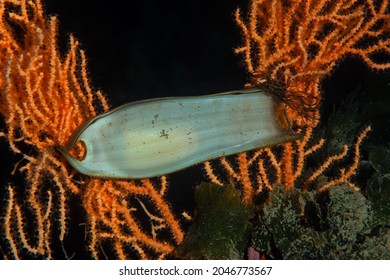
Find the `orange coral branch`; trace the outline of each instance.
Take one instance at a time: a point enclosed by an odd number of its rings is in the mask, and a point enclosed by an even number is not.
[[[89,88],[86,79],[77,79],[76,72],[86,73],[85,57],[78,50],[78,43],[71,37],[70,51],[63,61],[58,53],[56,41],[57,31],[57,20],[54,16],[46,20],[40,1],[0,1],[0,55],[2,63],[0,67],[0,112],[5,118],[7,129],[2,134],[8,141],[13,152],[24,156],[18,170],[25,173],[28,184],[26,192],[14,186],[9,193],[11,197],[14,192],[27,193],[24,203],[28,203],[29,213],[34,219],[30,221],[23,218],[26,207],[20,207],[23,203],[14,197],[9,205],[10,213],[17,216],[16,221],[4,225],[14,227],[15,231],[5,227],[6,232],[13,232],[21,238],[8,236],[9,240],[14,239],[13,243],[25,248],[33,254],[38,254],[47,258],[51,257],[50,245],[54,225],[59,231],[58,239],[63,241],[67,228],[67,198],[70,193],[81,194],[81,187],[72,180],[72,172],[53,148],[57,145],[64,145],[72,133],[80,124],[94,115],[94,107],[100,102],[105,103],[103,96],[84,98],[84,90]],[[27,239],[30,227],[36,227],[36,231]],[[18,256],[13,245],[12,254]],[[34,245],[29,245],[28,239],[33,240]],[[50,181],[49,187],[43,187]],[[54,195],[56,199],[56,207],[54,203]],[[9,222],[14,220],[9,216]]]
[[[164,201],[165,177],[161,180],[162,185],[160,191],[157,191],[150,180],[143,180],[139,183],[124,181],[104,181],[97,179],[90,180],[84,198],[84,203],[87,213],[91,220],[89,224],[91,225],[92,239],[90,245],[90,249],[96,259],[100,256],[98,248],[102,241],[106,239],[114,240],[116,252],[119,258],[124,259],[129,258],[132,252],[137,254],[137,257],[144,259],[152,257],[146,251],[153,249],[156,258],[162,258],[174,249],[174,245],[180,243],[183,239],[184,235],[169,208]],[[150,225],[143,225],[141,220],[137,219],[135,214],[140,211],[147,215],[150,220]],[[174,239],[171,241],[161,239],[160,233],[168,230]],[[141,206],[134,209],[130,202],[135,197]],[[148,209],[143,202],[153,205],[154,210]],[[150,230],[145,230],[145,227],[150,227]]]
[[[354,184],[350,181],[350,178],[355,175],[360,161],[360,146],[362,142],[367,135],[371,130],[371,126],[367,126],[358,136],[355,144],[353,145],[354,155],[352,163],[349,167],[341,169],[340,172],[340,176],[337,178],[333,180],[328,182],[322,186],[321,186],[319,190],[321,191],[325,190],[331,186],[338,185],[342,185],[340,184],[346,183],[356,190],[360,189]]]
[[[264,187],[270,190],[275,186],[281,184],[285,186],[287,190],[293,188],[298,188],[305,192],[310,185],[314,182],[334,163],[347,158],[349,149],[346,144],[340,153],[327,157],[323,163],[313,168],[308,177],[303,176],[303,171],[308,170],[307,163],[308,156],[320,149],[324,144],[325,140],[321,139],[316,143],[312,144],[308,143],[312,140],[313,129],[307,128],[302,139],[293,142],[281,145],[275,149],[267,148],[256,151],[249,164],[241,159],[248,155],[245,152],[236,156],[237,164],[231,164],[227,158],[220,159],[219,165],[224,168],[227,178],[225,184],[231,180],[235,181],[237,186],[241,187],[243,192],[243,201],[247,203],[253,200],[256,195],[262,192]],[[322,191],[326,190],[329,186],[347,183],[353,188],[358,189],[350,180],[358,171],[360,156],[360,146],[363,140],[371,129],[368,125],[358,136],[356,142],[352,145],[353,153],[353,158],[352,163],[345,168],[341,169],[339,177],[331,180],[319,186],[317,190]],[[208,169],[207,174],[212,182],[217,183],[211,179],[216,176],[216,172],[213,168],[211,162],[208,162]],[[256,179],[250,178],[254,171]]]
[[[108,104],[102,92],[94,92],[89,82],[86,56],[75,39],[70,35],[69,50],[64,57],[57,51],[57,17],[46,18],[40,0],[5,0],[0,2],[0,94],[0,112],[6,121],[6,131],[0,132],[0,136],[8,141],[12,151],[24,157],[15,170],[25,173],[27,182],[25,186],[8,187],[8,203],[4,214],[4,225],[0,225],[0,230],[8,242],[10,259],[22,257],[23,248],[41,258],[52,258],[52,238],[62,242],[67,232],[68,198],[70,194],[77,195],[86,210],[90,241],[89,246],[94,257],[100,257],[97,249],[101,244],[103,239],[110,242],[116,253],[113,257],[124,258],[132,256],[130,252],[136,252],[140,258],[157,257],[162,258],[173,250],[175,244],[180,243],[183,238],[183,233],[166,200],[165,195],[168,183],[164,176],[157,185],[147,179],[139,183],[135,181],[85,180],[74,172],[54,148],[59,145],[64,146],[77,127],[100,112],[108,110]],[[81,147],[72,151],[75,157],[81,157],[84,151]],[[145,216],[150,219],[150,226],[141,225]],[[167,237],[163,236],[160,232],[168,232]],[[80,177],[79,181],[75,180],[74,176]]]
[[[388,0],[374,1],[370,0],[360,1],[343,0],[337,1],[325,0],[321,1],[305,0],[284,1],[278,0],[267,1],[259,0],[252,0],[249,9],[248,19],[244,21],[239,8],[235,14],[236,21],[242,32],[244,40],[243,46],[236,49],[236,53],[243,53],[245,62],[250,76],[252,86],[258,86],[263,87],[264,81],[276,81],[285,85],[284,99],[289,107],[287,114],[290,120],[300,126],[307,125],[314,127],[319,119],[318,106],[321,99],[318,87],[320,80],[332,70],[337,62],[346,55],[350,54],[360,56],[371,69],[389,69],[390,61],[375,61],[375,55],[381,53],[389,54],[390,46],[389,34],[390,30],[390,16],[388,12]],[[364,46],[364,41],[371,42],[368,47]]]
[[[310,143],[314,128],[319,122],[319,106],[321,99],[321,93],[319,87],[321,79],[331,71],[339,60],[347,55],[357,55],[363,59],[371,69],[390,69],[390,27],[389,0],[361,0],[340,0],[336,1],[324,0],[295,0],[291,1],[275,0],[251,0],[247,18],[242,17],[240,8],[236,10],[235,18],[243,36],[243,45],[236,49],[236,53],[243,54],[250,80],[250,86],[259,87],[281,99],[277,109],[277,117],[284,111],[289,122],[302,135],[302,139],[275,147],[263,149],[254,153],[255,160],[249,164],[244,159],[249,155],[243,154],[236,156],[237,167],[226,158],[222,158],[219,164],[225,172],[229,181],[234,180],[243,191],[243,200],[247,202],[250,196],[254,196],[262,192],[263,188],[271,189],[276,185],[283,184],[288,190],[296,186],[304,191],[323,174],[332,164],[347,157],[349,148],[345,146],[339,154],[331,155],[308,174],[307,161],[309,156],[323,147],[326,140],[321,138],[317,143]],[[341,169],[339,177],[319,186],[320,190],[324,190],[331,185],[346,183],[357,189],[350,179],[357,173],[359,162],[359,149],[361,141],[365,138],[370,128],[368,126],[358,137],[357,142],[353,144],[354,154],[353,162],[349,167]],[[215,183],[222,182],[221,175],[218,179],[210,161],[206,169],[207,176]],[[375,60],[375,54],[387,55],[387,60]]]

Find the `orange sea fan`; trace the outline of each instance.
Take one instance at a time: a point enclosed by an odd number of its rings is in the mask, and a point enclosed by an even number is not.
[[[142,259],[161,259],[165,257],[183,240],[184,234],[166,202],[164,201],[167,188],[167,180],[163,175],[158,183],[154,183],[150,180],[130,181],[103,181],[98,179],[94,179],[89,182],[83,201],[88,216],[90,220],[91,234],[90,250],[95,258],[101,258],[106,253],[102,248],[101,244],[108,240],[117,257],[121,259],[127,259],[135,256]],[[139,217],[145,216],[144,220]]]
[[[6,138],[13,152],[22,156],[18,169],[25,174],[28,184],[24,187],[8,186],[9,195],[4,226],[12,251],[10,257],[18,257],[22,247],[41,257],[50,258],[52,253],[50,247],[54,227],[59,229],[58,238],[63,241],[67,228],[67,198],[70,193],[81,194],[80,185],[72,180],[72,172],[59,156],[54,147],[65,144],[68,138],[80,124],[96,114],[96,103],[107,109],[107,104],[101,93],[93,94],[88,82],[86,71],[86,61],[84,53],[78,49],[78,44],[71,36],[69,53],[63,59],[58,52],[56,43],[57,29],[57,19],[53,17],[49,19],[45,18],[40,1],[1,1],[0,6],[0,112],[4,117],[7,130],[2,132],[2,136]],[[36,231],[26,230],[37,227]],[[21,199],[25,200],[25,204],[21,204]],[[32,219],[27,219],[26,214]],[[2,181],[3,186],[7,183]]]
[[[388,55],[390,51],[390,20],[388,0],[340,0],[336,1],[328,0],[295,0],[291,1],[279,0],[252,0],[249,8],[248,17],[243,19],[240,8],[236,10],[235,17],[242,32],[244,40],[243,46],[236,49],[237,53],[243,53],[252,86],[267,87],[271,84],[280,84],[283,91],[278,94],[287,105],[286,110],[290,121],[299,126],[309,126],[313,127],[317,124],[319,117],[318,109],[321,98],[319,87],[320,80],[332,70],[337,62],[346,55],[356,55],[363,59],[370,68],[382,70],[390,67],[390,61],[381,59],[377,55],[384,54]]]
[[[276,185],[282,184],[288,189],[295,187],[305,190],[323,174],[332,164],[346,158],[349,150],[353,151],[353,159],[351,164],[341,169],[339,177],[328,182],[323,182],[317,186],[322,190],[332,185],[346,183],[357,189],[351,179],[356,173],[359,165],[360,145],[371,128],[367,126],[358,136],[351,148],[345,145],[338,154],[330,155],[312,171],[311,175],[305,179],[301,177],[307,168],[306,159],[324,145],[326,139],[320,139],[317,143],[313,143],[313,129],[318,125],[320,116],[319,109],[321,98],[320,83],[322,78],[329,74],[339,60],[347,55],[356,55],[362,58],[370,68],[379,70],[390,69],[389,55],[390,51],[390,17],[388,0],[340,0],[336,1],[324,0],[317,1],[311,0],[292,1],[276,0],[251,0],[247,17],[243,17],[239,8],[235,14],[236,21],[242,32],[244,41],[243,46],[236,49],[236,53],[243,54],[249,77],[249,86],[262,88],[279,98],[281,101],[275,117],[286,114],[288,121],[303,136],[299,140],[249,153],[242,153],[234,157],[220,159],[217,165],[213,162],[206,162],[204,166],[210,180],[218,184],[227,184],[221,178],[218,166],[233,183],[241,187],[244,201],[249,202],[265,189],[271,189]]]
[[[317,163],[317,166],[312,168],[310,175],[304,174],[309,168],[307,165],[307,159],[321,149],[325,143],[325,139],[320,139],[313,143],[313,128],[306,129],[304,135],[301,139],[272,148],[266,148],[258,150],[252,153],[241,153],[236,156],[229,159],[224,157],[220,159],[217,165],[221,166],[224,172],[216,172],[215,162],[205,162],[204,167],[207,175],[213,183],[223,185],[230,182],[224,181],[220,174],[225,174],[225,178],[229,178],[233,184],[241,188],[243,195],[243,201],[247,203],[251,202],[255,198],[262,194],[263,190],[272,190],[275,186],[282,185],[288,190],[294,187],[299,188],[305,192],[313,182],[322,191],[333,185],[339,185],[346,183],[356,190],[360,189],[351,180],[358,170],[360,158],[360,145],[371,129],[369,125],[361,131],[350,149],[346,144],[339,153],[333,155],[329,155],[323,162]],[[352,156],[350,163],[340,170],[339,175],[335,178],[329,181],[320,180],[325,171],[334,165],[346,158],[348,153]]]
[[[165,199],[166,179],[154,183],[150,180],[134,181],[121,181],[90,179],[77,175],[56,150],[56,146],[65,145],[72,134],[80,125],[100,112],[108,110],[108,104],[102,93],[93,91],[89,83],[85,55],[74,38],[70,37],[69,50],[65,56],[60,55],[57,46],[57,17],[46,18],[40,0],[33,1],[23,0],[5,0],[0,2],[0,112],[5,119],[6,129],[0,135],[7,140],[13,153],[22,158],[15,168],[15,173],[22,172],[27,179],[24,185],[11,184],[6,188],[6,182],[1,182],[2,194],[5,200],[1,217],[4,222],[0,224],[0,231],[6,241],[6,247],[1,248],[7,258],[19,258],[35,256],[39,258],[53,258],[53,244],[63,243],[68,227],[69,197],[72,193],[85,208],[87,216],[86,221],[92,257],[104,257],[99,248],[102,242],[110,243],[115,253],[112,257],[124,258],[131,256],[139,258],[163,257],[173,250],[174,245],[181,242],[183,234]],[[152,226],[141,225],[140,211],[151,220]],[[82,156],[83,149],[75,149],[75,156]],[[123,248],[136,254],[130,255]],[[160,232],[169,232],[161,237]]]

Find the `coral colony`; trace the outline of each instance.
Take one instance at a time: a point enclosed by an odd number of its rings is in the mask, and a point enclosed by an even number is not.
[[[174,249],[175,245],[182,241],[183,233],[164,197],[168,182],[163,175],[155,184],[151,180],[129,181],[94,179],[79,181],[74,179],[74,172],[56,151],[55,147],[65,145],[71,135],[81,124],[97,114],[97,111],[107,111],[108,107],[106,100],[100,92],[93,92],[89,83],[86,70],[86,59],[83,51],[79,49],[77,41],[71,36],[68,53],[64,56],[59,54],[56,40],[57,32],[57,19],[53,17],[48,18],[44,15],[41,1],[0,1],[1,62],[1,111],[8,129],[1,134],[8,140],[13,153],[22,155],[23,159],[16,168],[25,175],[27,183],[24,187],[2,183],[3,192],[8,192],[7,205],[3,217],[2,230],[8,241],[9,251],[5,256],[9,258],[19,258],[26,250],[40,258],[52,258],[51,246],[55,240],[63,240],[68,228],[67,222],[69,210],[68,201],[71,196],[78,196],[84,207],[88,217],[88,245],[93,257],[101,257],[98,252],[99,244],[105,240],[112,241],[118,258],[124,259],[128,250],[135,250],[141,258],[162,258]],[[145,209],[145,213],[150,217],[150,232],[146,232],[133,214],[135,206],[130,204],[128,200],[137,201],[137,207],[144,207],[143,201],[148,199],[155,208],[155,214]],[[169,232],[171,237],[168,241],[159,236],[162,228]],[[154,254],[148,256],[145,251],[148,247]],[[74,151],[76,155],[82,153],[82,149]]]
[[[320,117],[319,104],[321,99],[320,82],[333,68],[336,62],[348,54],[359,55],[372,69],[386,69],[390,67],[389,63],[379,64],[371,58],[377,51],[389,52],[389,41],[380,37],[389,31],[388,1],[382,1],[374,5],[373,1],[288,1],[258,1],[252,1],[247,21],[243,20],[239,9],[235,12],[236,19],[244,38],[243,46],[236,49],[237,53],[243,54],[250,79],[250,86],[265,87],[277,91],[281,84],[284,92],[277,92],[283,101],[280,105],[287,115],[288,120],[304,135],[302,139],[278,147],[280,156],[275,155],[272,148],[261,149],[251,156],[246,153],[237,155],[238,167],[236,171],[226,158],[221,158],[220,163],[229,175],[242,186],[244,201],[249,201],[264,188],[272,189],[273,185],[283,184],[286,188],[301,187],[305,189],[323,173],[330,165],[346,156],[349,148],[345,145],[339,154],[330,156],[305,182],[299,180],[305,168],[305,158],[319,149],[324,145],[325,139],[321,139],[316,143],[310,144],[313,128],[317,126]],[[355,174],[359,159],[359,145],[371,128],[366,127],[358,136],[352,148],[354,155],[353,163],[341,171],[338,179],[323,184],[322,189],[345,182],[356,188],[349,180]],[[206,163],[205,168],[210,179],[217,184],[222,184],[210,163]],[[254,164],[258,165],[258,173],[254,183],[249,178],[248,168]],[[367,37],[376,40],[370,47],[361,48],[359,42]]]
[[[2,0],[0,6],[0,111],[6,125],[0,136],[7,141],[12,152],[19,161],[12,172],[26,177],[24,182],[1,182],[1,235],[5,245],[1,249],[5,259],[38,258],[49,259],[55,257],[54,247],[60,246],[69,232],[70,200],[76,200],[85,210],[86,244],[92,258],[107,258],[103,247],[112,249],[110,257],[119,258],[162,259],[175,256],[177,251],[188,258],[189,252],[178,249],[186,236],[180,221],[182,215],[191,218],[187,213],[174,213],[167,199],[168,180],[166,176],[151,179],[125,180],[102,179],[79,175],[57,150],[57,146],[65,146],[77,128],[90,119],[109,109],[105,95],[91,88],[87,72],[86,56],[71,35],[67,53],[60,53],[57,44],[57,18],[46,16],[40,0]],[[362,126],[351,145],[345,145],[336,153],[329,155],[315,168],[307,166],[307,159],[322,150],[328,139],[314,139],[313,132],[320,120],[321,82],[342,58],[348,55],[359,56],[371,69],[382,70],[390,68],[390,63],[375,60],[376,55],[390,53],[390,20],[388,0],[337,0],[266,1],[250,0],[248,14],[244,16],[239,8],[235,13],[235,19],[242,33],[243,43],[235,52],[243,56],[250,81],[244,87],[256,87],[276,96],[279,101],[275,116],[281,126],[290,127],[302,136],[298,140],[275,146],[208,161],[203,164],[207,180],[218,185],[232,185],[241,192],[241,199],[246,208],[257,203],[258,198],[276,189],[289,198],[293,191],[308,192],[312,190],[323,192],[333,186],[342,185],[359,194],[360,186],[354,179],[360,164],[360,146],[372,127]],[[333,178],[323,176],[324,172],[345,158],[349,158]],[[75,158],[83,158],[84,148],[81,144],[70,151]],[[236,251],[234,257],[246,257]],[[365,39],[371,42],[368,46],[362,43]],[[205,256],[195,254],[196,259]],[[219,257],[212,252],[213,259]]]

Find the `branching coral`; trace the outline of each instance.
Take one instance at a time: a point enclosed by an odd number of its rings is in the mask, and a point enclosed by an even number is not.
[[[362,58],[370,68],[383,70],[390,68],[390,62],[378,59],[378,54],[389,54],[390,50],[390,18],[388,0],[375,1],[371,0],[341,0],[337,1],[323,0],[319,1],[309,0],[296,0],[292,1],[274,0],[270,1],[258,0],[251,0],[247,21],[242,18],[241,11],[237,9],[235,16],[244,38],[244,43],[242,47],[235,49],[237,53],[243,53],[252,86],[263,86],[269,84],[279,84],[283,89],[282,98],[286,103],[286,112],[290,121],[302,126],[315,126],[319,118],[318,106],[321,99],[319,86],[321,79],[331,71],[339,60],[347,55],[356,55]]]
[[[0,1],[0,111],[6,123],[6,129],[0,135],[8,141],[14,155],[21,155],[22,159],[15,168],[16,173],[22,172],[26,178],[25,185],[10,184],[5,188],[6,182],[2,182],[2,196],[7,196],[0,229],[8,244],[2,250],[7,252],[6,257],[13,258],[26,257],[26,251],[40,258],[51,258],[53,243],[63,242],[67,231],[68,199],[70,195],[75,195],[84,205],[87,215],[87,226],[90,238],[90,247],[94,257],[98,257],[98,248],[103,240],[108,240],[114,248],[115,257],[163,257],[173,249],[172,245],[181,241],[183,234],[164,197],[167,183],[164,177],[154,185],[149,179],[139,183],[131,181],[90,180],[78,176],[54,148],[59,145],[65,145],[72,134],[82,123],[93,117],[99,112],[108,110],[108,104],[102,93],[93,91],[88,81],[86,57],[75,39],[71,35],[68,52],[64,57],[59,53],[57,45],[57,17],[46,18],[40,1],[14,0]],[[139,212],[144,212],[151,218],[153,226],[140,228]],[[125,255],[123,248],[125,244],[130,248],[134,255]],[[76,156],[82,156],[83,150],[80,148],[73,151]],[[161,228],[171,231],[168,235],[160,235]],[[134,202],[138,208],[133,207]]]
[[[125,259],[129,257],[129,253],[136,252],[139,257],[143,259],[152,258],[163,258],[174,249],[174,244],[180,243],[183,238],[183,234],[178,223],[175,219],[164,199],[167,186],[167,181],[165,177],[161,177],[160,186],[158,190],[150,180],[141,180],[140,182],[118,181],[102,181],[98,179],[91,180],[88,184],[83,203],[90,218],[91,228],[91,238],[90,249],[96,259],[105,252],[100,252],[99,245],[104,240],[113,241],[113,247],[117,255],[121,259]],[[173,244],[159,238],[162,231],[168,234],[174,237]],[[143,211],[148,221],[146,225],[139,218]],[[153,203],[149,202],[146,207],[145,197]]]
[[[329,181],[316,184],[323,191],[332,185],[346,183],[357,189],[351,179],[356,173],[359,165],[360,155],[359,146],[371,128],[367,126],[360,133],[350,149],[346,144],[338,153],[331,155],[311,171],[311,175],[303,174],[308,172],[307,159],[324,145],[326,139],[320,139],[313,143],[313,130],[318,124],[320,116],[319,109],[321,98],[320,83],[323,78],[330,73],[340,59],[347,55],[357,55],[365,61],[368,67],[381,70],[390,68],[390,63],[383,58],[390,53],[390,25],[389,4],[387,0],[379,1],[360,1],[350,0],[330,1],[326,0],[318,1],[290,1],[276,0],[270,1],[252,0],[249,8],[248,17],[244,20],[239,8],[235,14],[236,21],[242,32],[244,40],[243,46],[236,49],[237,53],[243,54],[250,78],[248,86],[262,88],[274,95],[280,100],[276,114],[277,118],[285,114],[288,122],[302,135],[301,139],[275,147],[262,149],[253,153],[241,153],[231,160],[222,157],[217,165],[222,168],[227,177],[233,180],[242,188],[244,201],[248,202],[265,189],[271,189],[276,185],[282,184],[288,189],[298,187],[305,190],[319,179],[326,169],[351,155],[352,160],[346,167],[341,169],[339,176]],[[213,183],[224,184],[215,163],[208,162],[204,165],[208,177]],[[377,54],[382,54],[382,60],[378,58]]]
[[[58,224],[50,219],[57,220],[60,230],[58,238],[63,241],[66,230],[67,197],[71,194],[81,194],[80,186],[72,180],[72,172],[59,157],[54,148],[57,145],[65,144],[69,136],[82,122],[96,114],[96,102],[107,109],[107,104],[101,93],[93,94],[87,79],[85,54],[78,49],[78,44],[71,36],[69,52],[63,60],[58,52],[56,43],[57,29],[57,18],[45,19],[40,1],[1,1],[0,6],[0,53],[1,57],[0,96],[0,111],[6,120],[7,130],[1,134],[7,139],[13,152],[22,155],[23,159],[18,166],[19,171],[24,172],[29,183],[27,193],[24,198],[29,205],[29,214],[36,220],[30,224],[28,220],[23,218],[23,212],[14,193],[22,190],[13,186],[8,187],[9,197],[5,227],[12,249],[13,256],[17,257],[22,246],[33,253],[47,257],[51,256],[50,242],[53,226]],[[36,226],[35,238],[27,238],[28,227]],[[44,188],[48,181],[52,183]]]
[[[308,169],[307,161],[308,157],[320,149],[325,144],[324,139],[320,139],[317,143],[311,144],[312,129],[308,129],[302,139],[281,146],[273,149],[269,148],[258,150],[253,153],[242,153],[231,159],[224,157],[219,160],[219,163],[207,162],[204,165],[205,171],[212,182],[222,185],[227,183],[217,176],[214,165],[220,165],[224,170],[227,178],[232,178],[236,185],[241,187],[243,192],[243,200],[248,203],[265,190],[272,190],[275,186],[283,184],[288,190],[294,187],[300,188],[305,191],[313,182],[321,190],[325,190],[330,186],[342,183],[347,183],[355,189],[359,189],[350,179],[356,174],[360,159],[360,144],[370,130],[370,126],[367,126],[359,135],[356,140],[351,149],[344,145],[343,150],[339,153],[328,157],[324,162],[320,164],[312,171],[310,177],[303,172]],[[352,150],[352,160],[346,168],[340,170],[340,175],[329,182],[317,182],[328,168],[346,157],[349,151]]]

